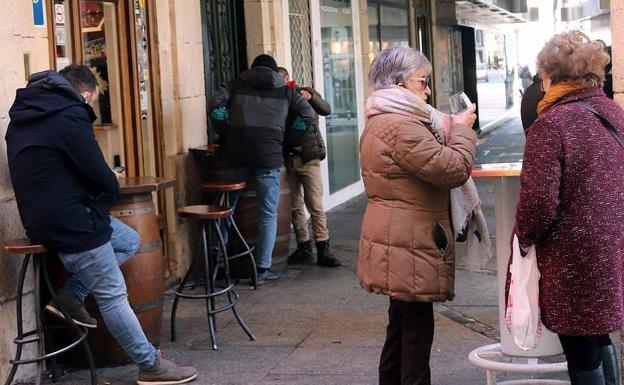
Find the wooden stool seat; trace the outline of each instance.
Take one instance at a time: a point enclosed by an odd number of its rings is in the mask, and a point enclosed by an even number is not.
[[[2,243],[2,250],[7,254],[15,255],[32,254],[39,254],[47,252],[47,249],[42,245],[31,242],[31,240],[27,238],[20,238]]]
[[[226,206],[208,205],[195,205],[184,207],[178,210],[178,214],[182,217],[191,218],[202,220],[209,220],[227,218],[232,215],[232,209]]]
[[[202,183],[202,188],[209,192],[222,192],[242,190],[246,187],[246,183],[244,181],[238,182],[211,181],[210,181]]]

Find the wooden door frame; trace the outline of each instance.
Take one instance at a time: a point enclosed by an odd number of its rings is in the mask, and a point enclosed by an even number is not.
[[[126,161],[127,176],[143,176],[145,171],[142,154],[143,149],[142,138],[139,89],[136,68],[137,51],[134,14],[132,0],[99,0],[104,2],[116,4],[117,43],[119,48],[120,90],[122,99],[121,122],[123,129],[123,149]],[[152,120],[154,133],[155,159],[156,176],[162,176],[164,171],[163,158],[162,122],[160,93],[160,79],[158,75],[158,47],[156,42],[157,30],[155,23],[155,12],[152,6],[146,1],[147,22],[148,27],[150,79],[150,94],[152,110]],[[68,0],[68,16],[70,24],[71,36],[69,40],[71,47],[71,58],[73,63],[84,64],[82,34],[80,23],[80,0]],[[56,69],[56,42],[54,8],[54,1],[50,0],[46,2],[48,22],[50,69]],[[133,69],[128,71],[123,69]]]

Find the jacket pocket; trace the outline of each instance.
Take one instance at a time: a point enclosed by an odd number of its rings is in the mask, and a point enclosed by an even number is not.
[[[436,222],[434,228],[433,233],[433,237],[435,245],[442,255],[444,255],[448,249],[449,245],[449,238],[447,230],[438,222]]]

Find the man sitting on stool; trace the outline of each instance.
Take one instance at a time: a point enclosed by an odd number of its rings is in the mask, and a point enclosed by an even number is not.
[[[115,199],[119,192],[118,175],[109,168],[97,143],[92,127],[96,115],[90,105],[98,95],[96,79],[87,66],[71,65],[58,72],[46,71],[32,75],[26,88],[19,89],[14,103],[9,113],[11,119],[6,136],[9,168],[20,216],[28,236],[31,240],[57,252],[62,263],[73,275],[63,288],[58,291],[57,298],[76,323],[85,327],[97,327],[96,323],[83,307],[82,302],[89,293],[94,297],[108,329],[139,369],[138,384],[179,384],[191,381],[197,376],[196,368],[180,367],[165,359],[148,341],[135,314],[129,305],[125,283],[119,266],[138,251],[139,237],[135,231],[115,218],[110,217],[103,198]],[[56,315],[62,315],[56,303],[50,303],[45,309]]]

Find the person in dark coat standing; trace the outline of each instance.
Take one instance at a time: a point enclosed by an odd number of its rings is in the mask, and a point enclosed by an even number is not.
[[[210,116],[214,121],[221,122],[221,133],[224,137],[225,160],[230,168],[226,178],[230,180],[247,181],[254,179],[257,191],[258,223],[258,234],[255,252],[258,274],[258,284],[279,280],[280,274],[271,271],[273,250],[277,231],[277,215],[280,190],[280,169],[284,160],[283,154],[284,142],[297,143],[313,121],[316,115],[309,103],[295,90],[287,85],[277,71],[277,63],[270,55],[259,55],[254,60],[250,69],[242,73],[236,80],[222,85],[209,102]],[[230,198],[230,202],[235,209],[240,192],[233,192]],[[287,117],[291,114],[296,117],[292,125],[287,125]]]
[[[592,41],[579,30],[555,35],[538,54],[537,62],[546,94],[538,106],[538,117],[528,132],[521,178],[521,192],[516,214],[516,227],[521,246],[524,250],[535,244],[540,275],[540,298],[542,321],[548,329],[558,334],[568,362],[568,370],[572,384],[589,385],[620,384],[617,354],[608,333],[621,330],[624,325],[624,208],[624,150],[598,116],[579,103],[587,103],[612,124],[620,134],[624,136],[624,111],[603,93],[604,67],[609,59],[599,43]]]
[[[91,125],[96,117],[91,105],[98,93],[96,79],[87,66],[71,65],[58,72],[48,71],[32,74],[26,87],[17,91],[16,99],[9,112],[10,120],[6,136],[8,164],[20,216],[28,238],[58,253],[58,257],[72,276],[57,293],[57,301],[52,301],[44,308],[50,313],[63,318],[58,306],[64,307],[77,324],[89,328],[97,328],[97,323],[87,312],[82,304],[87,295],[92,294],[108,329],[139,369],[138,384],[181,384],[194,380],[198,374],[195,368],[178,366],[164,358],[147,339],[128,301],[124,278],[119,266],[138,251],[140,242],[137,232],[108,214],[106,201],[115,199],[119,192],[118,175],[108,166],[98,145]]]
[[[321,175],[321,162],[326,156],[326,148],[319,129],[319,120],[318,115],[327,116],[332,112],[329,105],[316,90],[310,87],[299,88],[295,81],[291,80],[288,71],[282,67],[278,67],[278,71],[288,86],[293,88],[303,96],[318,114],[309,128],[302,137],[301,142],[297,145],[286,144],[284,150],[285,154],[286,178],[290,191],[292,206],[292,222],[298,244],[297,248],[288,258],[288,264],[303,264],[315,261],[304,208],[304,204],[310,214],[317,253],[317,264],[321,266],[330,267],[340,266],[340,261],[331,253],[329,243],[329,233],[325,211],[323,205],[323,185]],[[289,117],[288,125],[294,117]]]
[[[522,96],[520,110],[521,120],[525,133],[537,118],[537,107],[539,102],[541,101],[545,94],[542,88],[541,79],[537,73],[533,78],[533,82],[525,91]]]

